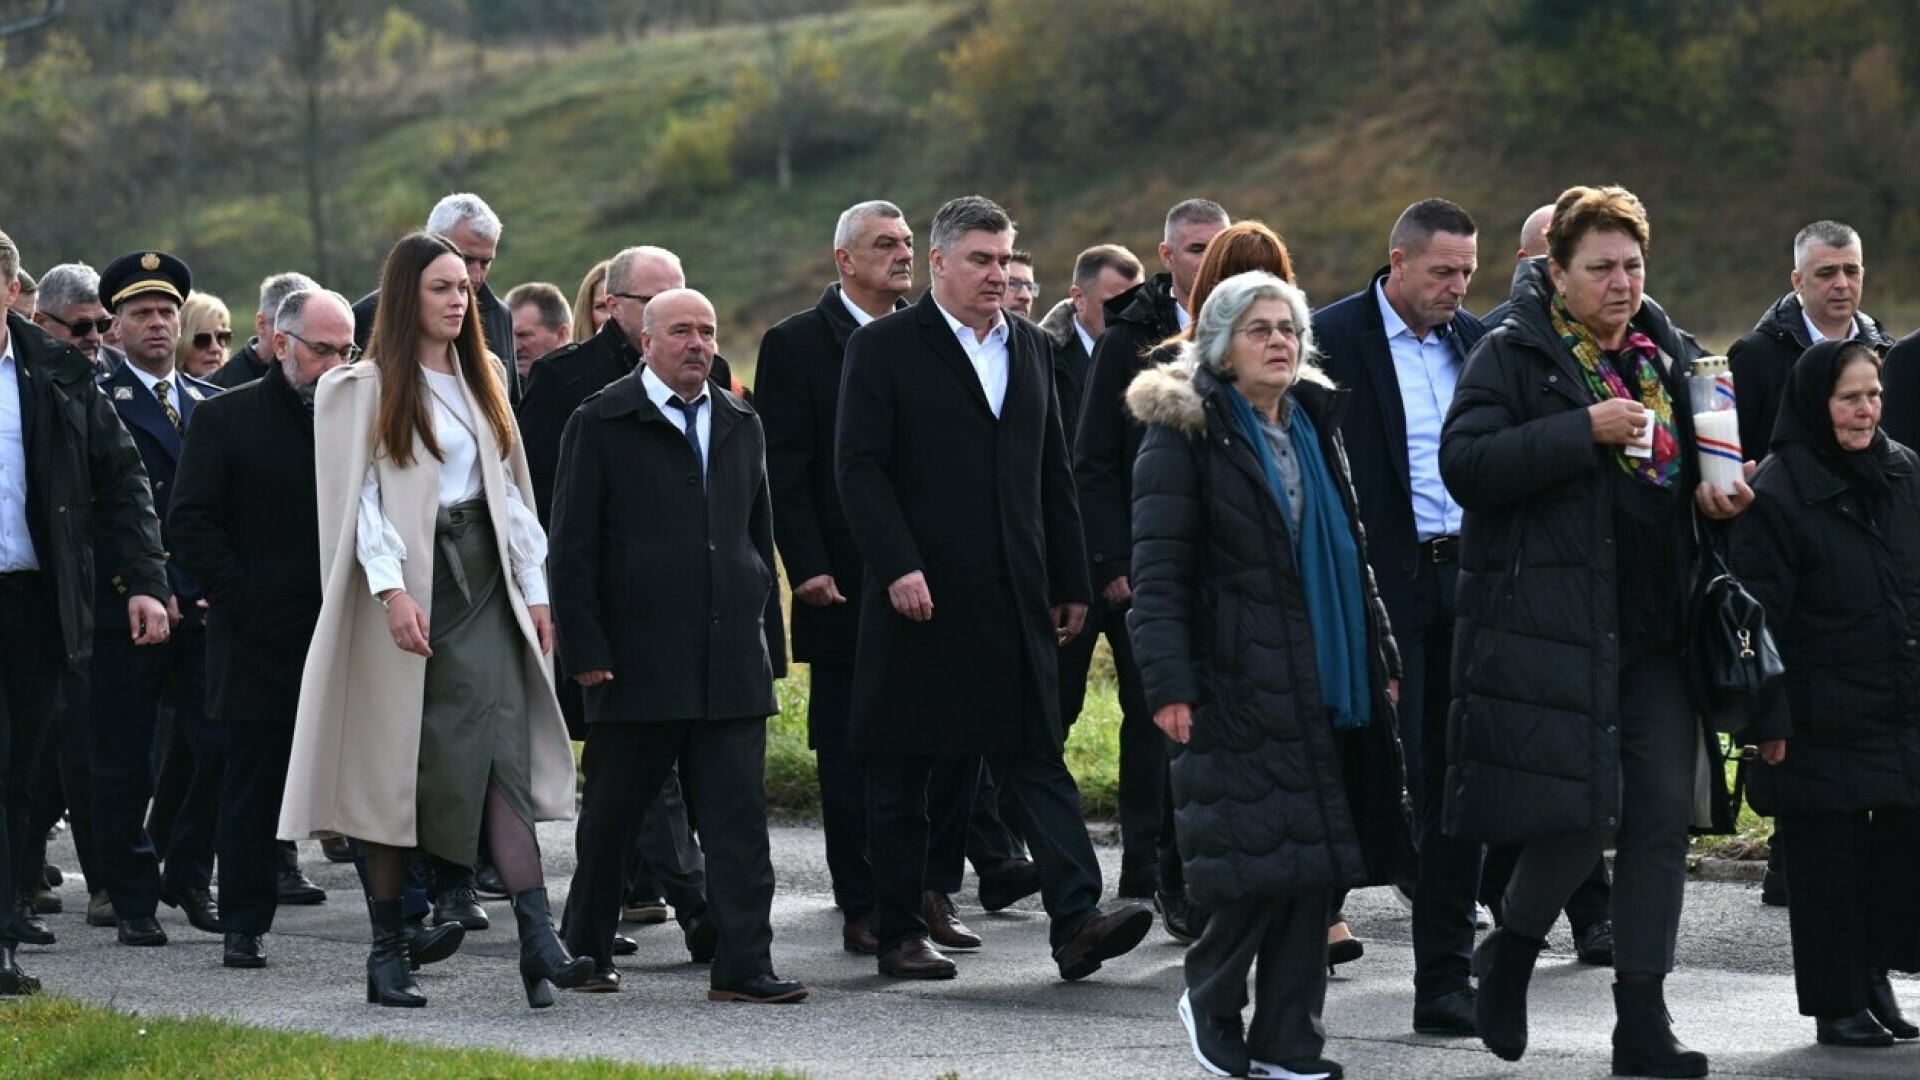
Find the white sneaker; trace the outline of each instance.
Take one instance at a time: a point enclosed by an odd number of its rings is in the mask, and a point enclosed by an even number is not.
[[[1291,1071],[1283,1066],[1254,1059],[1250,1061],[1248,1077],[1264,1080],[1329,1080],[1343,1076],[1342,1072],[1337,1064],[1322,1060],[1316,1065],[1332,1067],[1321,1071],[1303,1072]]]

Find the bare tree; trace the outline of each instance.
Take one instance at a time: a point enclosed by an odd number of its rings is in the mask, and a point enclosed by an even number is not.
[[[289,40],[290,65],[298,80],[300,96],[300,159],[306,191],[307,214],[311,232],[314,274],[320,281],[332,280],[326,200],[327,143],[322,104],[325,82],[329,75],[327,33],[333,6],[330,0],[290,0],[291,33]]]

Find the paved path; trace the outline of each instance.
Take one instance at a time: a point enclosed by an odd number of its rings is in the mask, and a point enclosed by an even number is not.
[[[779,888],[774,915],[778,972],[808,982],[814,994],[802,1005],[762,1007],[706,1003],[706,969],[688,964],[673,925],[633,930],[642,950],[621,962],[625,983],[617,995],[564,994],[556,1008],[537,1014],[526,1009],[515,972],[511,912],[494,902],[494,929],[471,936],[460,956],[425,970],[420,981],[432,1004],[419,1011],[370,1008],[360,1000],[367,929],[350,868],[321,863],[312,844],[309,871],[333,893],[325,906],[283,909],[269,943],[271,966],[256,972],[220,968],[218,939],[195,931],[173,910],[161,909],[174,944],[160,950],[119,947],[110,931],[83,925],[84,889],[71,880],[62,891],[69,913],[50,917],[59,945],[21,950],[26,963],[55,991],[142,1014],[211,1015],[267,1026],[507,1049],[529,1055],[580,1056],[792,1071],[820,1078],[1135,1078],[1200,1077],[1173,1009],[1181,986],[1181,950],[1157,928],[1139,948],[1082,983],[1063,984],[1048,956],[1044,918],[1032,903],[992,916],[962,898],[961,915],[988,943],[960,960],[961,977],[948,983],[906,983],[878,978],[871,959],[842,952],[816,828],[782,827],[773,834]],[[1533,980],[1532,1047],[1523,1062],[1508,1066],[1469,1040],[1432,1039],[1411,1033],[1409,921],[1396,899],[1378,889],[1355,894],[1347,910],[1368,951],[1331,983],[1327,1004],[1328,1052],[1356,1077],[1599,1077],[1608,1074],[1611,1009],[1608,973],[1574,963],[1563,927]],[[1762,907],[1751,884],[1697,882],[1689,886],[1678,973],[1669,980],[1669,1000],[1684,1040],[1711,1055],[1717,1076],[1920,1077],[1920,1043],[1883,1050],[1838,1051],[1814,1046],[1812,1024],[1794,1011],[1785,911]],[[556,894],[572,869],[570,828],[545,826],[541,831]],[[1911,1011],[1920,1012],[1920,981],[1895,977]],[[1118,850],[1101,848],[1109,883],[1117,878]],[[65,840],[55,846],[56,861],[73,866]]]

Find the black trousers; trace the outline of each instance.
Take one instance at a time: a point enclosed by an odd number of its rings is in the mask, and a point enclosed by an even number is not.
[[[1089,673],[1099,636],[1105,635],[1113,661],[1117,694],[1122,713],[1119,742],[1118,809],[1123,851],[1123,874],[1151,874],[1165,853],[1162,847],[1162,802],[1167,783],[1168,759],[1165,736],[1154,723],[1125,621],[1127,606],[1115,607],[1098,598],[1090,608],[1084,631],[1060,650],[1059,663],[1061,718],[1069,731],[1084,707]],[[1173,846],[1170,830],[1164,837],[1167,849]]]
[[[713,987],[732,986],[772,972],[770,916],[775,884],[766,819],[764,717],[721,720],[591,723],[584,749],[585,786],[576,827],[577,866],[568,901],[565,940],[570,952],[609,964],[623,898],[627,862],[642,815],[657,796],[668,772],[677,760],[693,815],[700,823],[709,883],[707,916],[718,930],[718,946],[711,974]]]
[[[51,733],[45,741],[34,802],[34,826],[27,837],[28,847],[23,864],[29,867],[46,864],[47,834],[64,815],[68,820],[80,875],[87,880],[90,890],[98,889],[93,857],[91,787],[87,756],[89,717],[87,678],[84,669],[67,668],[62,673]]]
[[[1055,949],[1068,942],[1097,908],[1102,874],[1082,817],[1078,791],[1058,749],[989,755],[986,762],[1019,802],[1029,845],[1041,877],[1043,904],[1051,920],[1050,937]],[[930,756],[874,754],[867,759],[867,810],[875,902],[873,928],[883,951],[903,941],[927,935],[920,901],[929,869],[930,807],[935,773],[957,759]]]
[[[646,809],[631,856],[624,896],[633,900],[663,898],[672,905],[676,919],[683,927],[706,911],[706,864],[689,815],[677,767],[669,771],[658,798]]]
[[[827,861],[836,903],[847,920],[871,915],[874,908],[874,884],[869,848],[866,796],[868,777],[867,756],[846,746],[846,732],[851,710],[853,666],[815,663],[810,669],[809,724],[815,748]],[[975,781],[983,774],[980,758],[944,760],[930,775],[927,800],[931,818],[923,890],[954,894],[962,888],[971,825],[969,810],[976,802]]]
[[[1594,924],[1610,919],[1612,883],[1603,855],[1566,901],[1564,909],[1570,928],[1578,936]],[[1490,909],[1496,924],[1505,924],[1504,894],[1520,851],[1519,847],[1507,845],[1488,846],[1481,876],[1480,901]]]
[[[270,932],[277,907],[278,877],[283,865],[282,849],[276,839],[276,828],[290,760],[294,730],[291,716],[280,722],[248,720],[227,724],[227,750],[219,802],[217,847],[220,870],[219,908],[223,927],[231,933],[264,934]]]
[[[1914,896],[1920,892],[1920,809],[1907,808],[1832,814],[1778,814],[1774,828],[1788,837],[1784,855],[1795,983],[1800,1014],[1834,1019],[1867,1009],[1867,980],[1870,970],[1920,971],[1920,916],[1914,909]]]
[[[32,878],[24,863],[34,819],[32,797],[45,741],[49,736],[62,673],[66,667],[61,629],[51,579],[38,572],[0,574],[0,898],[6,918],[0,918],[0,945],[17,945],[10,933],[12,903]],[[41,867],[36,862],[30,873],[39,874]]]
[[[1188,950],[1183,961],[1190,1003],[1197,1014],[1238,1017],[1247,1003],[1248,975],[1252,970],[1254,1014],[1245,1036],[1251,1058],[1274,1064],[1319,1058],[1325,1046],[1325,1030],[1322,1019],[1326,988],[1327,928],[1331,897],[1326,893],[1310,893],[1286,898],[1242,901],[1208,906],[1211,916],[1200,938]]]
[[[128,642],[124,627],[106,627],[96,638],[92,675],[89,759],[93,790],[96,861],[119,918],[151,916],[157,907],[163,871],[144,823],[155,785],[154,749],[162,696],[170,679],[176,687],[174,721],[184,732],[194,758],[193,777],[167,839],[165,877],[170,884],[205,888],[211,883],[225,735],[205,714],[205,629],[196,618],[184,619],[165,644],[135,647]]]

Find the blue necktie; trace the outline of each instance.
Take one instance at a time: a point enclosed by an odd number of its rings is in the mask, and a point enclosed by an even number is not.
[[[669,399],[668,404],[682,413],[685,421],[685,434],[693,454],[696,465],[701,471],[704,487],[704,459],[697,429],[697,416],[704,399],[688,402],[675,397]]]

